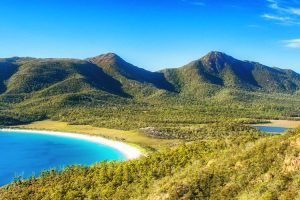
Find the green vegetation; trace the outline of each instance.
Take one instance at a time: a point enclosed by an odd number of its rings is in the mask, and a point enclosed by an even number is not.
[[[224,123],[222,124],[212,124],[204,125],[200,127],[169,127],[159,128],[149,127],[140,129],[141,132],[150,137],[164,139],[180,139],[188,141],[203,140],[219,139],[224,138],[222,139],[229,138],[234,138],[238,137],[242,134],[251,134],[258,131],[254,128],[237,123]]]
[[[251,122],[260,122],[260,119],[294,119],[299,117],[300,109],[299,90],[300,75],[290,71],[270,68],[256,63],[243,62],[221,53],[213,52],[203,58],[193,62],[181,68],[164,70],[160,72],[150,72],[127,63],[115,54],[107,54],[86,60],[64,59],[48,59],[16,58],[0,60],[0,96],[1,124],[6,125],[26,123],[43,119],[50,119],[64,121],[74,124],[88,124],[93,126],[131,130],[148,127],[159,127],[188,126],[197,124],[218,123],[225,121],[250,123]],[[265,77],[259,77],[263,70]],[[269,80],[267,85],[263,80]]]
[[[39,177],[33,177],[28,180],[18,179],[13,183],[0,189],[0,199],[223,199],[293,199],[300,198],[299,189],[299,147],[300,129],[277,136],[264,134],[249,126],[254,123],[264,123],[271,119],[282,119],[299,120],[300,106],[300,75],[288,70],[267,67],[257,63],[240,61],[219,52],[212,52],[206,56],[181,68],[164,70],[160,72],[149,72],[128,63],[114,54],[107,54],[85,60],[16,58],[0,60],[0,126],[18,125],[17,127],[54,130],[91,134],[111,138],[138,145],[147,150],[148,156],[137,160],[122,162],[102,162],[90,167],[71,166],[60,172],[53,170],[45,172]]]
[[[283,135],[260,139],[260,133],[243,134],[233,139],[220,139],[204,141],[199,141],[151,154],[147,157],[136,160],[123,162],[103,162],[90,167],[70,167],[61,172],[53,170],[44,173],[38,178],[33,177],[27,181],[17,180],[12,184],[0,189],[1,199],[230,199],[234,198],[241,199],[292,199],[299,198],[299,169],[300,165],[299,158],[299,147],[300,129]]]

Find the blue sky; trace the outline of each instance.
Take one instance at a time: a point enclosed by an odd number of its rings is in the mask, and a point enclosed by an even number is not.
[[[15,0],[0,0],[0,57],[24,56],[41,57],[61,57],[84,58],[93,56],[108,52],[115,52],[128,61],[136,65],[153,71],[168,67],[178,67],[199,58],[212,50],[222,51],[240,59],[258,61],[267,65],[293,69],[300,73],[300,0],[254,0],[250,1],[228,0],[150,0],[144,1],[138,0]]]

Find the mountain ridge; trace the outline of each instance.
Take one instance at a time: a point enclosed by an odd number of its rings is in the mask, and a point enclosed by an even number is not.
[[[254,91],[259,90],[267,92],[284,92],[293,93],[299,90],[300,76],[295,71],[269,67],[257,62],[242,61],[234,58],[224,53],[212,51],[200,59],[191,62],[181,68],[164,70],[165,72],[176,71],[180,71],[185,76],[197,78],[203,83],[218,85],[224,87],[230,87]],[[190,83],[183,80],[183,84],[188,85]],[[196,73],[199,77],[194,77]]]
[[[124,97],[137,97],[142,98],[150,95],[159,94],[163,91],[166,93],[175,93],[193,96],[204,96],[209,95],[215,91],[228,88],[249,91],[256,91],[272,93],[298,93],[300,86],[300,75],[293,70],[268,67],[257,62],[243,61],[237,59],[224,53],[216,51],[212,51],[199,59],[193,61],[179,68],[168,68],[156,72],[152,72],[136,66],[127,62],[115,53],[109,53],[85,59],[69,59],[17,57],[7,58],[0,59],[0,94],[27,94],[49,89],[55,84],[58,91],[61,87],[64,92],[75,93],[84,90],[94,90]],[[65,88],[74,88],[69,90]]]

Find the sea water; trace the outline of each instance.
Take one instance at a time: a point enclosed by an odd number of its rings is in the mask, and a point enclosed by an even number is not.
[[[90,165],[100,161],[109,160],[125,160],[126,158],[123,154],[114,148],[89,141],[75,138],[51,135],[31,133],[4,132],[0,132],[0,187],[13,181],[15,177],[19,177],[28,178],[33,175],[39,175],[44,170],[48,170],[54,168],[60,170],[69,165]]]

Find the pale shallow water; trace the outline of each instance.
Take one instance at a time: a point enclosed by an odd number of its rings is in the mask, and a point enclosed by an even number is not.
[[[41,171],[55,168],[60,170],[69,165],[79,164],[82,165],[90,165],[100,161],[109,160],[125,160],[126,158],[124,154],[111,147],[85,140],[74,138],[60,136],[30,133],[25,133],[5,132],[0,132],[0,186],[10,183],[16,176],[21,176],[27,178],[34,174],[38,175]]]
[[[255,126],[256,128],[264,132],[269,132],[278,133],[282,133],[290,129],[288,128],[283,127],[279,127],[263,126]]]

